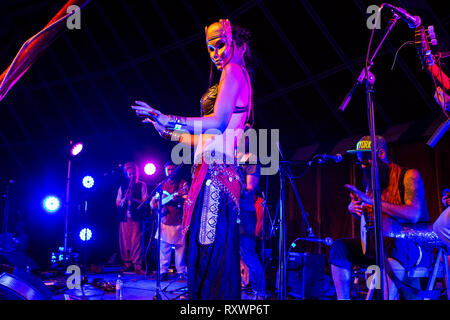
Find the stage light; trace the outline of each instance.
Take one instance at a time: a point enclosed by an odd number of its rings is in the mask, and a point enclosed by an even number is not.
[[[92,231],[88,228],[84,228],[80,231],[79,236],[82,241],[89,241],[92,237]]]
[[[81,152],[83,148],[83,144],[81,143],[77,143],[72,147],[71,152],[72,156],[76,156],[77,155]]]
[[[50,213],[53,213],[57,211],[60,207],[60,201],[57,197],[53,196],[47,196],[43,201],[43,206],[46,211]]]
[[[152,175],[156,172],[156,168],[154,164],[152,163],[147,163],[144,167],[144,172],[148,175]]]
[[[94,180],[93,177],[89,176],[85,176],[82,181],[83,186],[88,189],[92,188],[94,184]]]

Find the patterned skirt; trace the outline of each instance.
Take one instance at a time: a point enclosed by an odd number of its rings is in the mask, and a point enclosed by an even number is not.
[[[211,183],[210,174],[207,173],[195,205],[189,230],[186,236],[187,242],[188,288],[189,299],[194,300],[239,300],[241,296],[240,265],[239,246],[238,209],[228,194],[218,188]]]

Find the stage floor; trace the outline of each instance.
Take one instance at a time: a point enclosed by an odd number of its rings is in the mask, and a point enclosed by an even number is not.
[[[67,289],[65,286],[65,278],[48,279],[43,282],[55,293],[52,299],[59,300],[121,300],[116,296],[116,292],[108,291],[101,287],[93,285],[96,283],[106,283],[115,284],[119,273],[96,273],[87,275],[88,280],[88,284],[83,286],[83,290],[79,289]],[[134,273],[121,273],[121,278],[123,281],[123,291],[122,300],[152,300],[155,298],[157,286],[156,275],[138,275]],[[168,281],[160,281],[160,294],[161,300],[187,300],[187,281],[183,279],[177,279],[177,275],[169,273],[169,277]],[[243,289],[241,298],[244,300],[254,300],[255,296],[249,296]]]

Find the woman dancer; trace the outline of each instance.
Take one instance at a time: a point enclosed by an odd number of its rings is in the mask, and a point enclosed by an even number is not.
[[[231,26],[229,20],[222,19],[205,28],[207,48],[211,59],[221,74],[219,83],[210,87],[201,99],[202,117],[187,117],[166,115],[141,101],[136,101],[136,106],[132,106],[138,116],[146,117],[144,121],[152,123],[161,136],[167,139],[196,146],[192,185],[184,205],[183,230],[187,237],[188,291],[189,299],[206,299],[210,300],[233,299],[241,299],[238,219],[241,184],[235,157],[238,143],[242,136],[245,125],[252,113],[252,90],[250,78],[245,62],[250,57],[249,46],[249,32],[241,27]]]

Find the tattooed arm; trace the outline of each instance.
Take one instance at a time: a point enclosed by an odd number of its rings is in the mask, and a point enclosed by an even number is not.
[[[399,220],[403,220],[404,222],[417,223],[423,211],[426,210],[426,204],[424,187],[422,178],[417,170],[411,169],[405,173],[403,184],[405,188],[404,205],[396,205],[383,201],[382,203],[383,213],[387,214]]]

